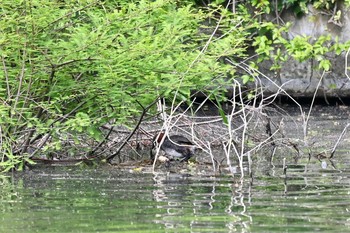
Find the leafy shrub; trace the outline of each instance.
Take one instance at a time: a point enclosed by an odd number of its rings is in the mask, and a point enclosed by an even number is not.
[[[4,78],[0,79],[1,123],[0,129],[2,162],[0,165],[12,168],[28,160],[23,160],[39,152],[48,154],[52,151],[59,150],[66,135],[71,135],[75,138],[82,134],[96,141],[104,140],[98,127],[114,119],[118,125],[134,126],[134,118],[141,113],[143,107],[149,105],[159,96],[173,98],[175,93],[180,93],[183,99],[189,98],[191,90],[206,90],[214,78],[217,83],[224,84],[228,73],[235,74],[231,66],[220,62],[220,58],[226,56],[244,57],[247,32],[244,28],[250,17],[245,13],[235,16],[221,6],[205,9],[194,8],[190,1],[159,0],[153,1],[97,1],[93,0],[77,1],[13,1],[5,0],[0,7],[1,20],[0,25],[1,34],[0,46]],[[225,90],[223,84],[210,92],[220,93]],[[226,16],[222,19],[217,18],[218,13]],[[219,22],[221,27],[215,28]],[[230,26],[226,28],[221,25]]]

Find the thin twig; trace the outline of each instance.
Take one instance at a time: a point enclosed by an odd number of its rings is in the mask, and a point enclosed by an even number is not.
[[[309,111],[307,116],[304,120],[303,128],[304,134],[304,139],[306,142],[308,131],[308,123],[310,118],[311,112],[313,108],[315,99],[316,99],[317,92],[322,82],[323,78],[325,74],[325,71],[323,71],[323,72],[314,92],[312,100]]]
[[[350,80],[350,78],[348,74],[348,60],[350,49],[350,47],[349,47],[346,53],[345,58],[345,71],[344,72],[347,78]]]
[[[108,159],[106,159],[108,163],[112,163],[111,162],[115,156],[117,156],[123,148],[135,133],[139,127],[141,123],[142,122],[144,117],[147,112],[153,105],[157,103],[160,97],[157,97],[152,103],[145,107],[137,100],[136,101],[141,107],[142,108],[142,112],[140,117],[136,125],[132,131],[130,133],[124,140],[120,147],[118,148],[116,152],[111,155],[106,158]]]
[[[106,135],[102,141],[101,139],[101,142],[97,145],[89,152],[86,154],[91,155],[93,155],[97,150],[98,149],[105,143],[106,143],[106,142],[113,131],[114,127],[115,126],[112,126]],[[96,155],[97,157],[99,156],[97,155]]]
[[[331,152],[331,154],[329,158],[331,159],[333,158],[338,145],[340,142],[342,138],[345,134],[347,129],[350,125],[350,123],[348,123],[344,128],[342,132],[338,138],[338,139],[333,148]]]

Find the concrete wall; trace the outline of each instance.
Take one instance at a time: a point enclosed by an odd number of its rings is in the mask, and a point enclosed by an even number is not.
[[[342,11],[342,19],[338,22],[332,22],[331,15],[327,15],[315,9],[310,4],[308,14],[300,18],[296,18],[293,13],[286,13],[281,16],[284,22],[294,22],[287,37],[291,39],[297,35],[305,35],[315,38],[321,35],[330,35],[333,39],[338,37],[340,42],[344,43],[350,40],[350,9],[346,9],[343,5],[337,7]],[[301,63],[291,59],[283,65],[282,69],[278,74],[269,70],[273,61],[266,61],[259,64],[260,71],[279,85],[283,84],[286,91],[293,96],[298,97],[312,97],[319,81],[322,76],[322,72],[314,68],[318,66],[318,61],[310,61]],[[350,69],[346,71],[345,63],[348,59],[348,66],[350,66],[350,58],[345,52],[340,55],[331,54],[328,58],[331,62],[332,66],[331,70],[324,75],[317,95],[321,97],[325,96],[334,97],[350,97]],[[265,78],[261,78],[266,87],[267,93],[274,93],[279,89]]]

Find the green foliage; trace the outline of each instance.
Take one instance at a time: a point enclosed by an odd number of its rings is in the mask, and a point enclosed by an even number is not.
[[[259,55],[258,62],[263,60],[272,58],[274,65],[270,68],[275,69],[279,69],[281,64],[286,61],[288,57],[292,57],[296,60],[300,62],[306,61],[310,59],[313,59],[319,62],[318,68],[326,71],[330,70],[331,66],[331,62],[327,59],[327,55],[331,53],[339,54],[349,48],[349,43],[342,44],[336,41],[332,46],[331,43],[332,40],[330,36],[321,36],[316,39],[313,39],[309,36],[296,36],[292,39],[288,40],[282,36],[281,31],[286,31],[288,27],[281,28],[277,28],[272,29],[273,33],[272,39],[268,39],[265,35],[259,36],[256,37],[252,45],[256,46],[256,51]]]
[[[252,7],[253,6],[259,9],[260,9],[265,13],[269,14],[271,9],[270,8],[270,1],[266,0],[251,0]]]
[[[274,63],[271,68],[273,70],[279,70],[282,64],[287,61],[289,57],[291,57],[300,62],[306,61],[312,59],[318,62],[318,69],[329,71],[331,68],[331,62],[326,58],[329,54],[334,53],[338,55],[349,48],[349,43],[339,43],[337,37],[335,41],[329,36],[321,36],[317,38],[311,38],[310,36],[298,35],[291,39],[286,39],[286,35],[291,25],[288,23],[282,26],[269,22],[262,21],[259,26],[260,29],[258,35],[254,37],[253,45],[258,56],[257,61],[258,62],[269,59],[273,61]],[[328,10],[334,6],[335,2],[322,0],[316,1],[298,1],[292,0],[290,1],[277,1],[278,8],[278,12],[281,12],[285,9],[291,8],[297,15],[307,13],[307,5],[312,4],[318,9],[323,9]],[[276,7],[276,4],[263,4],[264,1],[251,1],[253,6],[254,4],[260,12],[255,12],[258,14],[263,14],[272,10],[264,8]],[[333,19],[340,18],[340,13],[336,13]],[[259,2],[260,6],[256,3]]]
[[[0,7],[1,16],[0,27],[0,45],[2,65],[2,76],[0,80],[1,144],[0,150],[3,155],[1,167],[14,168],[30,159],[26,154],[38,153],[47,155],[61,150],[65,144],[92,142],[100,142],[104,138],[98,127],[114,119],[117,125],[133,126],[144,107],[149,105],[160,95],[172,99],[177,92],[178,101],[188,100],[191,90],[201,90],[205,92],[209,83],[217,83],[219,88],[210,91],[213,95],[223,93],[228,73],[235,74],[231,66],[222,63],[220,59],[225,56],[244,57],[247,44],[246,36],[249,32],[245,29],[250,18],[247,12],[235,14],[220,6],[204,9],[196,9],[187,1],[162,0],[150,1],[96,1],[92,0],[78,1],[16,1],[4,0]],[[220,22],[220,32],[225,35],[214,39],[212,34],[218,22],[217,13],[225,16]],[[209,18],[211,23],[205,23]],[[84,149],[89,150],[87,144]],[[68,151],[70,155],[75,151]]]
[[[0,6],[0,46],[2,70],[0,80],[0,152],[3,156],[0,162],[0,167],[8,169],[23,167],[35,153],[48,156],[63,150],[72,157],[79,149],[90,153],[94,147],[105,139],[99,127],[113,120],[115,125],[133,127],[143,110],[160,96],[180,102],[188,100],[192,89],[208,93],[217,101],[221,101],[228,85],[232,84],[236,71],[233,67],[223,61],[227,58],[234,62],[239,62],[251,55],[247,50],[253,46],[258,56],[257,61],[273,58],[275,63],[271,69],[278,69],[291,56],[299,61],[314,59],[318,60],[320,69],[329,70],[332,66],[324,56],[331,52],[341,53],[350,45],[337,43],[329,46],[330,37],[321,37],[314,41],[307,37],[298,36],[288,42],[282,35],[288,31],[289,25],[282,26],[269,22],[264,22],[260,16],[274,11],[274,7],[278,6],[280,11],[289,7],[298,6],[303,13],[308,3],[318,3],[319,7],[332,7],[333,2],[325,1],[277,1],[277,5],[269,1],[259,1],[237,2],[235,13],[224,5],[227,1],[211,1],[209,6],[200,8],[193,5],[196,1],[165,0],[107,1],[92,0],[76,1],[53,1],[43,0],[21,1],[4,0]],[[244,85],[254,78],[250,75],[242,75]],[[250,14],[248,3],[252,4],[256,9]],[[67,149],[68,144],[73,146]],[[75,145],[81,146],[75,149]]]
[[[314,8],[327,11],[332,10],[335,8],[336,4],[337,4],[335,0],[278,0],[273,2],[265,0],[251,0],[250,3],[259,10],[263,12],[268,14],[275,11],[280,12],[287,9],[292,10],[296,16],[300,16],[306,13],[308,13],[308,5],[312,5]],[[344,1],[345,5],[346,6],[350,6],[350,1]],[[340,10],[338,13],[339,14]]]
[[[310,37],[301,36],[297,36],[292,40],[291,39],[290,43],[286,44],[286,48],[289,53],[297,60],[301,62],[311,58],[313,49],[313,46],[308,42],[310,39]]]

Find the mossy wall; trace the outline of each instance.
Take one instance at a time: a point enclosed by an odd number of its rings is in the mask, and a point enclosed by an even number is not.
[[[296,61],[292,58],[288,59],[282,66],[278,72],[269,70],[273,63],[272,59],[259,63],[259,70],[278,85],[283,85],[283,89],[287,91],[292,97],[312,97],[317,89],[317,97],[350,97],[350,72],[347,68],[350,61],[348,52],[344,51],[339,55],[332,53],[327,56],[332,65],[331,69],[325,72],[317,68],[318,62],[313,59],[303,62]],[[280,15],[280,20],[293,23],[285,37],[290,40],[298,36],[310,36],[312,41],[321,36],[330,35],[332,39],[329,46],[336,41],[343,43],[350,41],[350,10],[340,3],[339,8],[342,12],[340,20],[335,20],[330,11],[328,16],[324,11],[317,10],[311,5],[308,6],[308,13],[298,18],[291,10]],[[266,87],[268,93],[274,93],[278,91],[278,87],[266,78],[261,77],[263,82]]]

